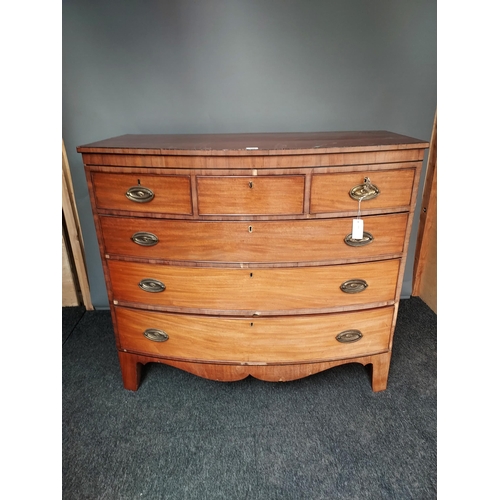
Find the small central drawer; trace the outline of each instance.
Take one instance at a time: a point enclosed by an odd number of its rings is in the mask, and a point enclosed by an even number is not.
[[[246,269],[226,268],[188,267],[129,262],[110,260],[108,264],[113,291],[113,297],[116,301],[175,308],[195,309],[220,313],[227,311],[248,315],[278,311],[291,312],[299,310],[305,312],[356,305],[394,301],[400,259],[375,262],[327,266]]]
[[[343,313],[299,316],[255,318],[232,318],[186,315],[133,310],[117,307],[116,314],[120,346],[128,351],[191,361],[252,363],[284,363],[325,361],[378,353],[388,349],[394,309],[392,306],[363,311]]]
[[[171,175],[164,176],[158,175],[126,174],[93,173],[92,177],[97,208],[147,213],[181,214],[186,215],[192,214],[191,191],[190,177]]]
[[[286,175],[284,176],[201,176],[197,177],[198,205],[200,215],[282,215],[303,214],[304,196],[305,176],[301,175]]]

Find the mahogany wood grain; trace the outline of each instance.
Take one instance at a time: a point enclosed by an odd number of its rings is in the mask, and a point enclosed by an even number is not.
[[[415,169],[419,166],[419,161],[399,161],[388,163],[357,164],[349,165],[328,165],[313,167],[300,167],[259,169],[251,168],[239,168],[235,165],[230,169],[226,169],[192,168],[188,169],[180,167],[164,168],[148,167],[97,165],[86,165],[86,170],[92,173],[97,172],[105,173],[143,175],[178,175],[183,176],[187,175],[204,176],[273,176],[277,175],[284,176],[320,174],[360,172],[376,172],[384,170]],[[194,186],[196,182],[191,183]]]
[[[352,218],[279,221],[218,222],[177,220],[134,219],[101,216],[100,221],[103,231],[105,253],[109,255],[125,255],[170,261],[233,262],[237,263],[256,262],[314,262],[355,259],[396,254],[402,252],[408,215],[403,213],[380,216],[364,217],[364,230],[371,233],[375,239],[369,244],[361,247],[348,246],[343,239],[352,232]],[[141,231],[151,232],[159,238],[159,244],[149,247],[142,247],[131,241],[132,235]]]
[[[124,387],[129,390],[135,391],[139,388],[140,380],[137,376],[138,365],[142,365],[153,362],[169,365],[206,379],[223,382],[239,381],[250,376],[264,381],[275,382],[287,382],[310,376],[333,367],[351,363],[358,363],[371,367],[372,388],[373,392],[386,390],[391,352],[332,361],[317,363],[278,364],[264,365],[240,365],[216,363],[195,363],[135,354],[121,351],[119,355]]]
[[[352,173],[318,174],[312,175],[311,202],[311,213],[347,211],[357,210],[359,203],[349,195],[350,190],[356,186],[364,184],[364,178],[369,177],[371,183],[379,189],[380,193],[377,197],[369,200],[362,200],[360,209],[374,209],[409,206],[411,198],[415,169],[406,169],[404,170],[382,171],[368,171]]]
[[[281,176],[234,176],[230,177],[214,176],[200,176],[197,179],[198,206],[200,215],[215,214],[239,215],[268,214],[280,215],[291,214],[302,214],[304,210],[304,196],[305,176],[295,176],[285,175]]]
[[[305,310],[336,308],[393,301],[399,269],[399,259],[384,261],[333,266],[298,267],[253,269],[186,267],[115,261],[108,262],[115,301],[156,305],[178,309],[182,308],[208,310],[213,314],[226,314],[229,309],[233,314],[248,315],[257,313],[288,310],[298,314]],[[144,278],[154,278],[164,283],[166,288],[163,292],[153,293],[142,290],[137,284]],[[368,287],[357,293],[345,293],[340,288],[343,283],[353,279],[364,279]]]
[[[141,379],[143,362],[138,362],[139,358],[131,357],[129,354],[119,350],[118,353],[122,376],[124,388],[128,390],[136,391],[140,385]]]
[[[157,211],[162,213],[177,214],[192,214],[191,191],[190,177],[186,175],[182,176],[165,175],[161,176],[134,174],[123,174],[93,173],[92,178],[95,194],[97,208],[103,208],[141,212]],[[154,198],[148,202],[136,202],[127,198],[126,194],[130,187],[139,186],[153,190]]]
[[[318,167],[362,165],[399,162],[422,161],[424,153],[422,149],[410,149],[408,150],[399,150],[359,152],[345,152],[317,154],[297,154],[293,156],[289,155],[257,156],[250,155],[242,156],[237,155],[231,156],[205,156],[201,155],[185,156],[167,155],[163,156],[128,154],[87,153],[83,155],[85,165],[133,167],[192,169],[256,169]]]
[[[124,351],[188,361],[266,364],[274,363],[319,362],[363,355],[376,354],[388,350],[389,337],[393,314],[393,307],[379,308],[363,311],[321,315],[292,316],[257,318],[231,318],[163,313],[128,309],[117,307],[116,311],[120,343]],[[351,343],[341,343],[335,338],[340,333],[354,328],[362,332],[362,339]],[[153,342],[144,336],[144,331],[149,328],[160,329],[170,337],[164,342]]]
[[[249,376],[275,381],[293,380],[345,363],[356,362],[372,366],[372,389],[376,392],[386,389],[394,333],[422,161],[427,142],[383,131],[316,133],[121,136],[78,148],[83,157],[125,388],[136,391],[140,383],[140,366],[149,362],[165,363],[213,380],[237,380]],[[366,175],[382,192],[377,198],[360,203],[366,231],[374,236],[373,242],[363,247],[349,247],[343,239],[351,232],[359,204],[347,194],[354,185],[362,183]],[[141,204],[128,201],[123,193],[138,183],[155,191],[154,200]],[[167,291],[157,294],[144,292],[136,285],[144,277],[166,280]],[[367,280],[368,289],[349,296],[339,290],[339,282],[355,278]],[[361,341],[342,345],[334,338],[340,331],[353,328],[364,332]],[[152,232],[158,237],[158,244],[149,247],[139,246],[130,239],[137,232]],[[165,328],[170,338],[164,343],[148,340],[143,334],[145,328]]]
[[[309,132],[263,133],[205,134],[143,134],[139,135],[129,134],[115,137],[80,146],[76,150],[82,153],[94,151],[109,151],[120,154],[132,152],[144,155],[180,154],[185,153],[190,154],[211,155],[217,153],[227,155],[239,152],[245,155],[260,154],[265,151],[269,154],[290,154],[290,152],[315,150],[319,153],[325,151],[367,151],[374,150],[426,148],[429,144],[421,140],[387,131]]]
[[[389,352],[382,353],[376,356],[371,356],[372,372],[372,388],[373,392],[378,392],[386,390],[388,382],[389,369],[390,367],[391,351],[387,351]]]

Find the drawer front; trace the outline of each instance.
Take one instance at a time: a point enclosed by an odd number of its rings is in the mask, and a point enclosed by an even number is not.
[[[289,316],[247,319],[181,315],[146,311],[137,311],[116,307],[116,315],[121,349],[133,352],[185,360],[244,363],[283,363],[323,361],[374,354],[388,350],[394,309],[393,306],[357,312],[304,316]],[[161,342],[148,339],[143,333],[149,329],[162,331],[169,337]],[[356,340],[358,333],[350,334],[348,330],[357,330],[362,336]],[[342,340],[355,340],[347,343],[336,340],[339,335]]]
[[[138,219],[104,216],[100,217],[105,249],[108,254],[179,261],[192,261],[250,263],[318,262],[339,259],[352,259],[399,253],[403,251],[408,213],[364,217],[364,230],[373,236],[373,240],[364,246],[348,246],[344,238],[352,232],[352,218],[282,221],[226,221],[201,221]],[[145,232],[154,240],[153,246],[144,246],[133,241],[134,236]]]
[[[303,214],[305,179],[303,175],[277,176],[205,177],[201,176],[197,178],[198,201],[199,214],[204,215],[215,215],[219,214],[230,215],[276,215]]]
[[[370,184],[378,188],[378,194],[370,199],[363,199],[361,203],[361,210],[382,209],[401,207],[406,207],[410,205],[415,169],[401,169],[397,170],[370,171],[349,173],[319,174],[312,175],[311,194],[311,213],[320,213],[352,211],[357,211],[359,203],[357,197],[369,194],[370,187],[364,188],[365,178],[369,178]],[[349,194],[354,188],[354,198]],[[356,190],[358,186],[362,187]]]
[[[93,173],[92,178],[97,208],[147,213],[152,212],[174,214],[192,214],[190,176],[160,176],[133,174],[121,174]]]
[[[167,266],[117,261],[108,261],[114,299],[119,301],[179,308],[199,309],[249,314],[276,311],[312,310],[353,305],[386,302],[394,300],[400,260],[394,260],[332,266],[282,268],[237,269]],[[148,288],[148,279],[154,279],[165,287],[160,291]]]

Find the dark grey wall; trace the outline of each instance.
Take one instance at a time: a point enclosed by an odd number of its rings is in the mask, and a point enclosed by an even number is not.
[[[63,0],[62,34],[63,60],[62,131],[69,159],[83,232],[92,299],[96,308],[108,306],[102,270],[81,158],[74,150],[78,145],[127,133],[200,133],[355,130],[383,129],[429,141],[436,105],[436,0],[105,0]],[[417,217],[403,288],[403,296],[410,296]]]

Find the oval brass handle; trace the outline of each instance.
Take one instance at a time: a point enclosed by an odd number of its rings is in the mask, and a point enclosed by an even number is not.
[[[342,343],[351,343],[359,341],[363,336],[361,332],[361,331],[354,329],[349,329],[351,330],[347,330],[340,333],[336,336],[336,340]]]
[[[133,242],[141,246],[145,246],[147,247],[156,245],[159,241],[158,237],[155,234],[147,232],[136,232],[131,238]]]
[[[163,342],[168,341],[169,337],[167,333],[163,331],[158,329],[150,328],[151,329],[146,329],[143,333],[146,338],[152,341],[157,342]]]
[[[371,233],[367,232],[363,232],[363,238],[361,239],[353,239],[352,237],[352,233],[348,234],[344,239],[345,243],[350,246],[357,247],[364,246],[370,244],[374,239],[373,235]]]
[[[165,284],[158,280],[151,278],[145,278],[139,282],[139,287],[146,292],[155,293],[163,292],[166,288]]]
[[[125,195],[130,200],[134,202],[140,203],[144,203],[149,202],[154,198],[154,192],[150,189],[139,185],[129,188]]]
[[[352,294],[359,293],[363,291],[368,287],[368,283],[362,279],[352,279],[348,280],[341,284],[340,288],[342,292]]]
[[[364,183],[356,186],[351,189],[349,193],[352,198],[358,201],[361,200],[366,201],[377,197],[380,193],[378,187],[372,184],[369,177],[364,177]]]

